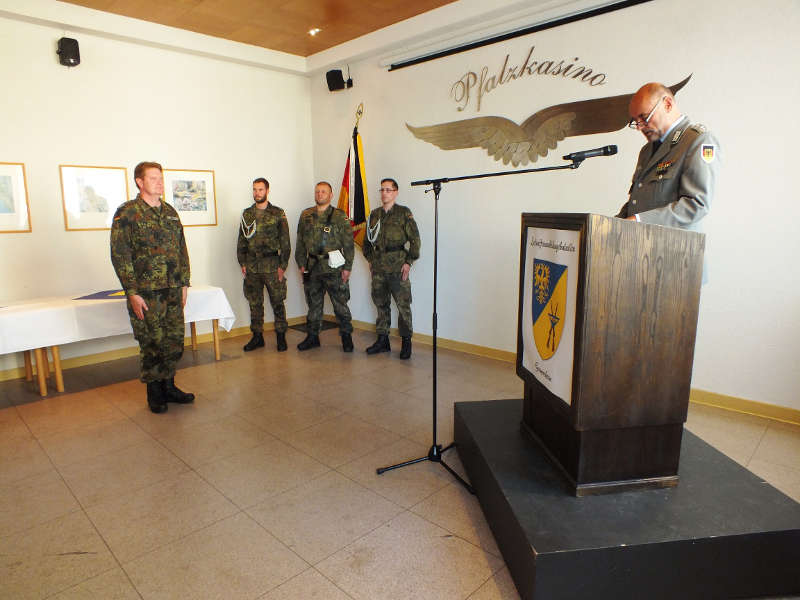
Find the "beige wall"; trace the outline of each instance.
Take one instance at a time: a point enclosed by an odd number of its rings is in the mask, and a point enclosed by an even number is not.
[[[85,33],[70,34],[79,40],[82,63],[72,70],[58,64],[54,47],[65,30],[0,15],[0,80],[4,81],[1,101],[0,161],[26,163],[33,233],[0,235],[0,303],[37,297],[78,294],[120,286],[109,261],[109,231],[65,232],[58,164],[126,166],[131,194],[136,194],[132,168],[141,160],[157,160],[166,168],[215,170],[218,211],[218,226],[186,228],[193,283],[223,286],[237,316],[236,327],[249,325],[249,311],[241,290],[241,276],[234,252],[241,210],[252,202],[251,181],[265,175],[271,183],[271,201],[285,209],[292,224],[313,196],[312,181],[309,81],[306,77]],[[71,345],[62,348],[64,358],[135,344],[131,335],[112,339]],[[295,272],[291,269],[288,315],[304,315],[305,304]],[[16,367],[21,360],[17,355],[0,357],[0,371]],[[136,38],[137,23],[129,20],[128,34]],[[202,323],[199,331],[209,331],[209,323]]]
[[[262,174],[272,182],[272,200],[287,210],[293,233],[301,209],[310,204],[313,181],[328,178],[338,192],[356,105],[363,100],[367,111],[361,123],[373,207],[380,176],[394,176],[401,184],[400,202],[411,206],[423,232],[423,256],[413,269],[415,330],[431,333],[433,218],[432,196],[408,185],[411,180],[494,171],[506,168],[479,150],[442,151],[416,139],[404,128],[484,115],[501,115],[519,122],[544,107],[562,102],[631,92],[648,79],[673,83],[692,73],[692,81],[679,95],[681,109],[716,132],[723,145],[724,162],[719,190],[706,226],[711,280],[703,289],[693,385],[699,389],[799,409],[800,287],[795,262],[800,246],[795,230],[800,208],[795,198],[792,147],[800,132],[793,108],[800,86],[794,74],[800,7],[795,0],[769,2],[660,0],[395,72],[379,67],[382,32],[307,61],[316,70],[306,79],[304,61],[270,55],[266,61],[254,50],[44,0],[0,0],[0,77],[6,84],[0,98],[0,161],[26,162],[34,233],[0,235],[0,301],[111,288],[118,285],[108,260],[107,232],[64,232],[57,165],[64,163],[126,166],[130,172],[139,159],[159,159],[166,167],[216,170],[219,226],[186,230],[195,283],[223,285],[237,315],[237,327],[249,322],[233,250],[239,213],[250,200],[250,179]],[[516,329],[519,214],[524,211],[616,212],[625,199],[641,136],[626,130],[604,135],[567,139],[539,165],[561,164],[562,153],[616,143],[620,154],[586,161],[578,171],[446,184],[440,204],[439,336],[513,352]],[[449,94],[451,84],[469,70],[499,69],[506,54],[519,63],[533,44],[536,56],[579,61],[606,75],[604,86],[591,87],[567,78],[529,77],[499,87],[484,98],[479,114],[473,105],[459,112]],[[33,9],[56,21],[68,18],[110,31],[109,35],[78,31],[83,63],[74,70],[57,65],[54,43],[66,30],[29,15]],[[373,321],[366,264],[359,256],[353,272],[351,305],[355,319]],[[354,89],[331,94],[323,78],[328,55],[345,65],[351,47]],[[67,357],[133,344],[128,336],[63,348]],[[306,313],[301,290],[292,268],[287,309],[290,317]],[[476,1],[463,0],[436,13],[437,18],[466,6],[474,30]],[[397,26],[420,40],[423,19]],[[0,357],[0,371],[19,365],[18,357]],[[226,60],[205,57],[202,48],[211,48]],[[403,46],[394,34],[394,51]]]
[[[338,178],[355,107],[362,100],[367,108],[360,127],[374,207],[379,177],[390,175],[401,183],[399,202],[411,207],[423,232],[423,257],[413,268],[415,329],[431,333],[433,254],[433,198],[408,184],[413,180],[496,171],[510,168],[490,159],[482,149],[443,151],[410,135],[404,124],[426,125],[479,116],[501,115],[519,123],[538,110],[557,103],[633,92],[645,81],[660,80],[672,85],[692,73],[692,82],[677,96],[684,113],[711,128],[722,142],[724,160],[719,188],[706,226],[711,282],[703,288],[693,384],[696,388],[799,409],[797,356],[800,352],[800,279],[796,276],[800,242],[795,230],[800,211],[796,197],[791,149],[800,135],[800,123],[792,114],[800,90],[793,66],[799,51],[800,4],[792,0],[758,3],[735,1],[656,0],[635,7],[397,71],[379,67],[380,55],[350,65],[355,88],[331,95],[321,76],[311,80],[315,172],[318,177]],[[614,133],[566,139],[540,165],[557,165],[565,153],[616,143],[619,155],[587,160],[579,170],[445,184],[440,202],[439,336],[514,352],[516,336],[519,218],[522,211],[615,213],[624,202],[637,154],[644,138],[626,129]],[[499,70],[507,53],[511,64],[522,62],[532,44],[538,58],[574,59],[607,75],[604,85],[594,87],[559,77],[528,77],[500,86],[484,97],[480,113],[472,103],[461,112],[449,94],[451,85],[468,71]],[[365,262],[356,263],[352,287],[354,317],[369,322],[375,314],[369,299]]]

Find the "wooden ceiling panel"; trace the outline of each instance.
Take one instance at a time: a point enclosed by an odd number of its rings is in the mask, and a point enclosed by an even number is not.
[[[238,0],[234,2],[227,0],[202,0],[195,10],[198,12],[210,15],[217,15],[246,24],[256,21],[261,21],[270,19],[272,14],[278,5],[278,2],[271,2],[264,0]]]
[[[62,0],[65,2],[119,15],[175,27],[183,28],[180,24],[180,18],[200,4],[204,0],[170,0],[165,2],[157,0]],[[158,20],[151,17],[158,14]]]
[[[195,11],[190,11],[181,17],[181,25],[172,25],[187,30],[205,34],[226,39],[232,39],[231,34],[241,26],[238,21],[232,20],[219,15],[211,15],[206,13]]]
[[[84,7],[109,12],[113,12],[112,7],[116,2],[116,0],[87,0],[80,2],[71,2],[71,0],[64,0],[65,2],[75,4],[79,4]]]
[[[116,0],[107,11],[147,21],[170,25],[197,7],[202,0],[172,0],[168,2],[163,2],[159,0]],[[155,21],[150,17],[154,14],[159,14],[159,20]]]
[[[69,3],[244,43],[303,56],[311,55],[413,16],[450,3],[455,0],[62,0]],[[312,38],[307,31],[313,27],[320,27],[322,32]]]
[[[232,36],[243,43],[259,46],[272,46],[277,45],[303,49],[305,47],[297,44],[296,40],[300,39],[301,42],[305,42],[304,38],[285,31],[279,28],[249,26],[245,26],[233,32]],[[291,52],[294,54],[300,54],[297,52]]]

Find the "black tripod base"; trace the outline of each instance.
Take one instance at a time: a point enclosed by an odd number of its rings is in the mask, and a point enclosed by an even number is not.
[[[441,464],[466,490],[475,496],[475,492],[471,485],[468,483],[457,473],[442,460],[442,454],[455,446],[455,442],[443,448],[441,445],[433,444],[429,450],[428,455],[401,463],[376,469],[376,473],[380,475],[387,471],[400,468],[421,462],[427,460]]]

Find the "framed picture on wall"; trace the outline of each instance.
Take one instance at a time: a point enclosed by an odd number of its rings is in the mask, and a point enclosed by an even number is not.
[[[20,233],[31,232],[30,212],[24,164],[0,162],[0,233]]]
[[[183,226],[217,226],[217,212],[215,188],[215,178],[213,170],[184,170],[164,169],[164,199],[178,211]]]
[[[111,228],[111,222],[117,207],[129,198],[127,169],[123,167],[60,165],[63,210],[66,230],[71,231],[96,230],[107,230]]]

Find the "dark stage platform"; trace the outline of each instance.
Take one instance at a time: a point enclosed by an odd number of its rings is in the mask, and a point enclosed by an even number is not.
[[[575,498],[559,471],[549,461],[543,451],[521,434],[522,399],[478,402],[460,402],[455,404],[455,440],[460,456],[517,587],[523,599],[641,598],[656,599],[701,599],[746,598],[800,594],[800,505],[689,432],[683,431],[678,487]]]

